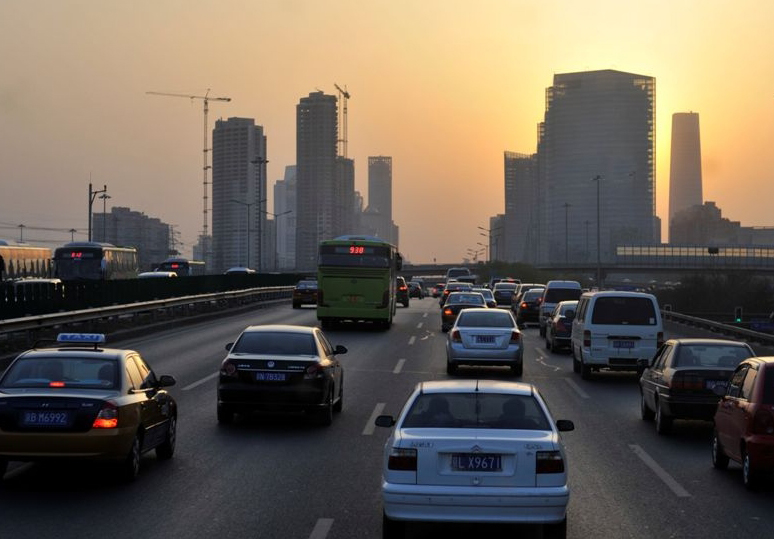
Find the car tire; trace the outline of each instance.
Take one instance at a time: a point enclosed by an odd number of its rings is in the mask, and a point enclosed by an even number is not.
[[[584,361],[582,351],[580,355],[579,368],[582,380],[589,380],[591,377],[592,370],[590,365],[587,365]]]
[[[341,413],[343,408],[343,376],[340,382],[339,396],[338,399],[333,406],[333,411],[336,413]]]
[[[511,366],[511,372],[513,376],[520,377],[523,375],[523,361]]]
[[[655,416],[655,412],[648,407],[646,401],[643,390],[641,388],[640,393],[640,403],[641,419],[645,421],[650,421],[654,420]]]
[[[714,468],[719,469],[727,469],[730,459],[725,453],[719,440],[717,431],[714,430],[711,448],[712,462]]]
[[[749,490],[756,490],[759,484],[759,476],[756,472],[752,463],[749,453],[745,450],[743,450],[742,459],[742,474],[744,486]]]
[[[174,454],[176,443],[176,423],[177,425],[176,415],[173,414],[169,419],[166,437],[160,445],[156,447],[156,455],[159,460],[168,460],[172,458]]]
[[[388,518],[383,512],[382,539],[391,539],[404,538],[406,529],[405,522],[395,520]]]
[[[138,432],[133,439],[128,453],[120,465],[120,475],[122,479],[128,482],[134,481],[137,477],[139,473],[141,456],[141,438]]]
[[[655,417],[656,425],[656,430],[658,434],[663,435],[669,434],[671,430],[673,418],[665,414],[661,405],[660,401],[657,397],[655,401],[656,405]]]
[[[333,390],[331,389],[327,398],[327,401],[322,408],[318,412],[318,421],[321,426],[330,426],[333,421]]]
[[[300,304],[295,302],[292,304],[292,308],[294,309],[298,309],[300,308]]]
[[[454,364],[448,361],[447,362],[447,366],[446,371],[447,369],[447,374],[451,375],[455,375],[457,372],[457,365]]]
[[[543,535],[544,539],[566,539],[567,533],[567,518],[565,517],[562,521],[558,523],[544,524],[543,529]]]
[[[217,410],[217,419],[220,424],[229,424],[233,423],[234,419],[234,412],[225,406],[223,405],[218,405]]]

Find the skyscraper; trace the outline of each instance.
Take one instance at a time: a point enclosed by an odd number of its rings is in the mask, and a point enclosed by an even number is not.
[[[279,271],[295,269],[295,235],[297,214],[295,210],[297,196],[296,173],[296,165],[290,165],[285,168],[284,178],[276,182],[274,188],[274,208],[276,224],[277,241],[276,245],[277,253],[277,263]]]
[[[256,126],[253,119],[232,117],[227,120],[217,120],[213,131],[212,144],[212,201],[213,271],[219,273],[232,266],[246,266],[260,269],[262,265],[262,243],[260,239],[265,227],[266,211],[266,140],[262,126]]]
[[[537,242],[538,221],[537,200],[537,156],[506,151],[504,155],[505,185],[505,213],[500,225],[506,230],[495,230],[490,226],[489,236],[503,238],[502,245],[492,245],[500,249],[490,250],[490,259],[495,260],[502,260],[510,262],[534,262]]]
[[[687,113],[674,113],[672,117],[672,128],[670,172],[669,209],[670,241],[672,241],[672,221],[676,213],[694,206],[702,206],[702,176],[699,119],[698,113],[689,112]]]
[[[556,74],[553,85],[546,90],[546,111],[538,147],[539,263],[560,263],[587,259],[585,251],[587,223],[591,223],[594,236],[592,243],[593,259],[610,260],[618,244],[652,244],[658,241],[658,220],[655,215],[655,78],[611,70]]]
[[[335,237],[336,195],[338,127],[337,126],[337,97],[316,91],[301,99],[297,107],[297,152],[296,263],[296,270],[309,271],[316,269],[318,243],[322,240]]]
[[[376,228],[375,232],[378,237],[397,245],[397,238],[393,236],[392,203],[392,158],[388,156],[368,156],[368,203],[367,210],[369,214],[369,222]]]

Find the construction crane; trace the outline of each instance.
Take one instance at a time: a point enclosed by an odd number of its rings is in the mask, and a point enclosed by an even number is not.
[[[202,229],[204,256],[206,258],[208,251],[209,240],[208,227],[208,171],[210,167],[208,163],[208,117],[209,101],[219,101],[230,102],[232,98],[226,97],[209,97],[210,88],[203,96],[161,92],[147,91],[146,94],[163,96],[187,98],[192,101],[198,99],[203,100],[203,124],[204,128],[203,143],[203,225]]]
[[[342,138],[337,142],[341,143],[341,151],[340,153],[345,159],[347,156],[347,103],[350,95],[346,89],[346,84],[343,90],[338,84],[334,83],[335,88],[339,91],[339,98],[343,103],[343,112],[339,113],[341,114],[340,123],[342,127]]]

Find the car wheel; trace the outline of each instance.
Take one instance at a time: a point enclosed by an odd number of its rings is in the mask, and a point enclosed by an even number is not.
[[[451,375],[455,375],[457,372],[457,365],[454,364],[448,361],[447,362],[447,374]]]
[[[539,336],[545,338],[546,334],[546,331],[544,326],[540,326],[539,329]]]
[[[712,463],[714,468],[719,469],[727,469],[729,462],[729,457],[725,453],[722,448],[721,444],[719,440],[717,431],[715,430],[713,433],[712,446],[711,445],[712,457]]]
[[[134,481],[139,474],[141,454],[141,439],[139,434],[136,434],[133,440],[129,452],[120,465],[120,474],[122,478],[127,481]]]
[[[300,304],[295,302],[292,304],[292,308],[294,309],[296,309],[300,308]]]
[[[566,539],[567,533],[567,521],[566,516],[562,521],[558,523],[544,524],[543,529],[543,535],[544,539]]]
[[[327,401],[321,410],[318,412],[319,414],[318,420],[320,425],[325,426],[330,426],[333,421],[333,390],[331,389],[327,398]]]
[[[591,378],[591,374],[592,370],[590,365],[586,364],[583,359],[583,355],[581,351],[579,366],[581,377],[584,380],[588,380]]]
[[[656,419],[656,429],[657,433],[662,435],[667,434],[671,431],[672,423],[672,418],[666,415],[661,404],[659,399],[657,397],[656,401],[655,421]]]
[[[334,405],[333,406],[333,410],[335,413],[339,413],[342,411],[343,407],[343,376],[340,382],[339,391],[339,395],[338,399]]]
[[[405,522],[389,519],[383,512],[382,539],[392,539],[405,537]]]
[[[744,486],[749,490],[754,490],[758,487],[759,479],[758,475],[753,467],[749,453],[745,450],[743,453],[742,466],[742,473]]]
[[[234,412],[223,405],[218,405],[217,410],[217,419],[220,424],[229,424],[233,423],[234,417]]]
[[[641,419],[647,421],[651,421],[655,418],[655,414],[647,405],[643,390],[641,388],[640,392],[641,396],[640,403]]]
[[[176,440],[176,415],[173,414],[169,419],[167,433],[164,440],[156,449],[156,455],[159,460],[167,460],[172,458],[175,450]]]
[[[517,377],[521,377],[523,374],[523,361],[511,366],[511,371],[513,375]]]

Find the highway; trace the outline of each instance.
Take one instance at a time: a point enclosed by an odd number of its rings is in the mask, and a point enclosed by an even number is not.
[[[286,323],[316,325],[314,308],[292,309],[289,303],[117,343],[112,346],[138,349],[158,374],[173,374],[178,382],[171,390],[179,405],[178,449],[172,461],[158,462],[152,452],[143,457],[139,479],[130,485],[116,481],[107,466],[12,463],[0,488],[0,522],[2,537],[61,538],[234,538],[360,539],[381,537],[380,479],[382,448],[389,430],[373,426],[373,418],[380,413],[396,414],[416,382],[446,378],[444,342],[437,300],[426,297],[398,310],[396,321],[388,332],[357,326],[326,331],[332,343],[345,345],[350,351],[344,356],[344,406],[331,427],[321,427],[302,416],[255,416],[225,427],[216,422],[216,374],[227,344],[248,324]],[[569,538],[646,538],[768,537],[774,527],[774,486],[750,494],[743,488],[740,467],[732,463],[727,471],[714,471],[710,458],[710,423],[675,421],[673,435],[659,437],[652,423],[641,421],[636,375],[625,373],[600,373],[587,382],[572,372],[572,359],[567,353],[548,353],[535,327],[524,331],[525,363],[523,380],[537,384],[557,418],[574,420],[576,429],[563,435],[568,453],[571,494],[568,523]],[[539,526],[418,525],[410,527],[408,537],[543,537]],[[506,370],[460,368],[460,376],[511,379]],[[681,336],[672,328],[667,337]]]

